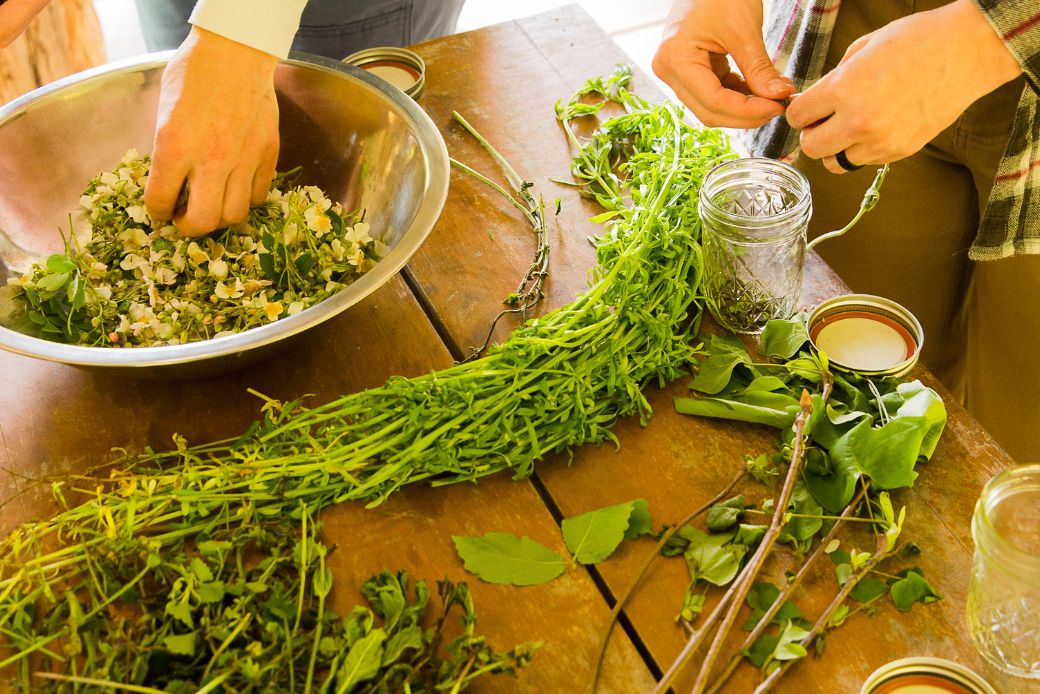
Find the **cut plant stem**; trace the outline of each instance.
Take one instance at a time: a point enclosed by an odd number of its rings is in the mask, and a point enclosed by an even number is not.
[[[852,575],[814,624],[809,633],[799,643],[803,648],[807,648],[817,636],[823,633],[832,616],[839,606],[844,603],[850,593],[862,579],[870,573],[876,565],[896,552],[886,552],[886,539],[884,534],[878,533],[875,552],[856,573]],[[763,694],[771,689],[796,660],[784,662],[765,679],[755,690],[755,694]]]
[[[544,202],[540,194],[536,199],[532,193],[533,183],[524,181],[509,163],[488,140],[481,135],[459,112],[453,112],[453,117],[471,134],[502,168],[517,197],[498,184],[461,162],[451,158],[452,165],[487,185],[504,197],[517,209],[524,213],[536,236],[536,248],[533,260],[514,291],[505,301],[511,308],[500,311],[492,320],[485,338],[479,346],[471,348],[471,353],[464,361],[470,361],[479,358],[487,349],[493,337],[495,329],[501,319],[508,314],[518,314],[525,320],[528,311],[540,302],[544,295],[542,288],[547,276],[550,250],[546,225]]]
[[[744,659],[743,653],[752,646],[770,624],[773,618],[798,588],[817,559],[826,553],[826,547],[834,540],[846,520],[853,520],[852,515],[865,496],[867,487],[861,487],[854,498],[844,510],[823,539],[817,545],[814,550],[802,565],[797,573],[780,592],[777,598],[760,619],[741,645],[737,653],[730,659],[721,675],[716,679],[708,692],[714,694],[721,688]]]
[[[809,392],[803,389],[800,401],[800,409],[794,424],[794,441],[788,472],[769,527],[754,555],[727,591],[713,613],[713,617],[727,604],[725,616],[701,665],[693,690],[694,694],[703,692],[714,661],[718,654],[754,581],[762,567],[768,554],[779,537],[783,524],[783,519],[801,470],[806,448],[806,428],[813,406]],[[653,690],[655,694],[663,694],[700,645],[712,625],[713,620],[702,627],[696,638],[689,641]]]

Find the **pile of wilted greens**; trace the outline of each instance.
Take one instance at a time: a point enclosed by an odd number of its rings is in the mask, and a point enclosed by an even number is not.
[[[230,558],[245,541],[238,536],[288,516],[303,520],[333,503],[354,499],[376,505],[402,485],[423,481],[439,486],[508,470],[523,479],[546,453],[613,438],[610,428],[619,417],[638,414],[644,422],[651,412],[641,389],[650,382],[667,382],[682,374],[696,352],[689,339],[698,324],[701,263],[695,200],[702,177],[718,162],[735,156],[721,132],[688,126],[678,106],[648,104],[626,90],[629,72],[620,70],[608,79],[592,80],[557,111],[579,152],[573,170],[583,189],[608,209],[606,234],[595,240],[597,260],[589,289],[571,303],[527,323],[485,357],[412,379],[394,378],[381,387],[349,395],[314,408],[268,400],[262,418],[236,439],[191,446],[179,439],[174,450],[126,457],[92,500],[71,507],[50,520],[24,525],[3,541],[0,587],[0,624],[6,648],[4,663],[21,662],[28,683],[28,654],[42,656],[45,669],[77,676],[86,645],[78,637],[92,620],[117,618],[117,606],[153,589],[178,611],[178,585],[195,587],[189,603],[213,604],[222,630],[192,639],[192,651],[182,631],[191,627],[176,611],[163,659],[210,658],[194,684],[209,692],[219,679],[246,677],[241,649],[257,648],[254,664],[270,652],[244,636],[249,609],[239,608],[243,600],[271,601],[270,588],[243,563],[232,579],[202,566],[209,551]],[[345,691],[343,665],[323,635],[302,646],[294,645],[295,624],[319,620],[329,577],[312,563],[300,565],[300,593],[285,599],[309,606],[304,610],[269,605],[267,614],[281,617],[292,651],[278,651],[300,667],[296,679],[320,672],[337,691]],[[605,121],[600,132],[583,145],[570,131],[570,119],[595,112],[606,102],[621,104],[626,113]],[[149,683],[154,663],[147,656],[132,669],[111,674]],[[98,557],[118,547],[118,569],[99,571]],[[490,661],[507,670],[523,655],[507,654]],[[584,103],[590,95],[604,98],[600,104]],[[106,662],[99,651],[93,662]]]

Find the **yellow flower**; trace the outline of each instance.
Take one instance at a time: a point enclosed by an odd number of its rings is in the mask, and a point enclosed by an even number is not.
[[[274,321],[280,316],[283,311],[283,305],[279,302],[267,303],[263,308],[268,319],[269,320]]]

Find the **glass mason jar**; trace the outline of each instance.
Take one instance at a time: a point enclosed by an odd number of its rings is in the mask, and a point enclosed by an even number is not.
[[[803,174],[787,164],[766,158],[746,158],[719,164],[706,175],[700,189],[698,210],[702,224],[702,246],[704,254],[703,290],[708,308],[722,326],[734,332],[754,334],[760,332],[768,319],[791,317],[795,311],[801,287],[807,228],[813,210],[808,182]]]
[[[1012,675],[1040,680],[1040,465],[1026,465],[1000,473],[986,484],[976,505],[972,521],[975,550],[967,603],[967,622],[972,639],[982,656],[998,668]]]

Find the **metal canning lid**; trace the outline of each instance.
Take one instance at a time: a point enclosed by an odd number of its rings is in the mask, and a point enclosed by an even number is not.
[[[934,657],[915,657],[893,661],[880,667],[871,674],[864,683],[859,694],[909,694],[913,692],[925,692],[932,694],[997,694],[994,688],[989,684],[976,672],[956,662]]]
[[[917,362],[924,340],[924,333],[920,323],[912,313],[898,303],[882,297],[865,294],[850,294],[832,298],[820,303],[809,315],[807,326],[810,342],[816,350],[825,352],[833,367],[867,376],[886,377],[900,377],[910,371]]]
[[[407,49],[396,47],[374,47],[356,52],[342,59],[342,62],[361,68],[385,80],[416,100],[422,95],[425,85],[425,61],[416,53]]]

